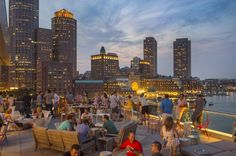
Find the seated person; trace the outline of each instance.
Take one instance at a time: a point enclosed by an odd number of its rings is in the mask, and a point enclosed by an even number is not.
[[[114,121],[109,120],[109,116],[108,115],[104,115],[103,118],[103,123],[104,121],[103,128],[105,128],[107,131],[107,133],[112,134],[118,134],[118,131],[114,123],[112,122]]]
[[[72,121],[73,117],[70,113],[67,117],[67,120],[63,121],[59,126],[57,129],[60,130],[72,131],[73,129],[73,123],[72,125],[73,119]]]
[[[81,120],[86,119],[87,119],[89,127],[94,127],[94,125],[92,119],[92,115],[93,114],[89,113],[88,109],[85,109],[83,114],[81,116]]]
[[[11,116],[12,113],[12,109],[8,109],[4,114],[3,116],[5,120],[5,121],[9,122],[13,122],[13,120]]]
[[[135,139],[135,135],[134,132],[130,132],[128,136],[128,139],[123,142],[120,147],[120,149],[124,149],[128,151],[127,152],[126,156],[137,156],[142,155],[143,151],[141,143]]]
[[[162,147],[161,143],[157,141],[154,141],[151,146],[151,148],[152,156],[163,156],[163,154],[159,151],[161,151]]]
[[[36,110],[37,111],[33,114],[37,117],[35,118],[44,118],[44,113],[43,115],[42,108],[41,107],[37,107]]]
[[[77,144],[75,144],[71,146],[71,150],[67,152],[64,153],[63,156],[84,156],[83,152],[80,150],[80,146]]]
[[[89,139],[89,133],[90,129],[88,125],[88,120],[87,119],[83,119],[81,124],[77,125],[77,131],[79,134],[79,138],[81,142],[83,142]]]

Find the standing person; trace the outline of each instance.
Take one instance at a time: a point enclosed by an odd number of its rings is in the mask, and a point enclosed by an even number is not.
[[[125,104],[124,105],[124,113],[125,119],[129,119],[128,118],[129,115],[131,120],[132,117],[132,115],[133,105],[134,105],[130,94],[127,98],[128,98]]]
[[[88,93],[85,91],[84,91],[82,99],[82,104],[84,105],[88,105],[89,104]]]
[[[143,117],[147,114],[149,114],[148,108],[148,104],[146,98],[145,98],[143,93],[141,94],[140,95],[139,100],[139,104],[141,108],[140,111],[141,109],[142,118],[145,118]]]
[[[118,110],[119,100],[118,100],[116,91],[114,91],[110,97],[110,106],[112,110],[112,120],[115,121],[118,119],[119,119],[119,111]]]
[[[107,93],[106,95],[105,91],[102,97],[102,104],[104,107],[106,112],[108,112],[108,110],[110,107],[110,103]]]
[[[28,91],[26,91],[23,97],[24,108],[24,112],[26,116],[26,118],[30,118],[30,113],[31,109],[30,111],[31,105],[31,96],[30,96]]]
[[[75,97],[75,101],[78,105],[82,104],[83,97],[81,97],[83,96],[78,93]]]
[[[184,94],[180,94],[180,96],[177,102],[176,113],[177,124],[179,124],[180,120],[182,117],[183,113],[187,107],[187,102],[185,98],[184,99]]]
[[[15,99],[13,96],[13,94],[10,94],[8,98],[8,102],[9,106],[8,108],[10,108],[14,105]]]
[[[165,120],[168,116],[172,116],[173,107],[173,103],[172,102],[169,98],[169,96],[170,95],[166,94],[164,99],[162,101],[160,107],[163,119],[164,122]]]
[[[53,100],[54,114],[58,114],[58,107],[60,98],[54,90]]]
[[[203,115],[203,109],[206,103],[206,101],[203,95],[201,94],[199,94],[197,99],[195,101],[195,111],[193,112],[192,119],[193,124],[195,127],[196,129],[197,124],[196,126],[196,122],[197,122],[200,129],[202,125]]]
[[[0,113],[3,113],[4,111],[4,103],[1,91],[0,94]]]
[[[50,89],[48,89],[47,93],[44,95],[46,107],[46,110],[51,111],[52,116],[53,114],[52,108],[53,104],[53,100],[52,102],[53,98],[53,94],[52,94]]]
[[[36,101],[36,103],[37,107],[42,107],[43,103],[43,96],[42,91],[40,91],[37,96]]]
[[[99,93],[96,93],[94,98],[94,102],[93,105],[97,108],[99,108],[101,104],[102,101]]]
[[[160,152],[162,148],[162,144],[160,142],[156,141],[154,141],[151,146],[151,150],[152,154],[151,156],[162,156],[164,155]]]
[[[73,104],[74,97],[73,96],[72,92],[69,92],[66,96],[67,105],[68,104]]]
[[[123,98],[123,96],[119,94],[119,91],[116,95],[118,100],[118,117],[119,117],[118,121],[121,121],[120,117],[121,118],[123,118],[123,115],[121,113],[121,106]]]
[[[163,146],[171,152],[171,156],[175,155],[176,151],[176,147],[180,144],[176,141],[176,138],[178,138],[178,134],[174,126],[174,122],[172,117],[170,116],[169,116],[165,119],[164,124],[161,130],[160,134],[163,140],[164,140],[164,144]]]

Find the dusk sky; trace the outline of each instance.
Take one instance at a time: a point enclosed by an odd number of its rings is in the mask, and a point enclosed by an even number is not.
[[[202,79],[207,78],[236,78],[236,0],[40,0],[40,27],[47,28],[51,28],[51,19],[56,11],[63,8],[73,12],[78,22],[78,32],[77,36],[78,42],[77,46],[78,64],[78,70],[82,73],[90,69],[90,55],[99,53],[100,47],[104,46],[107,52],[114,52],[118,54],[120,62],[120,67],[130,66],[130,60],[136,56],[143,58],[143,39],[148,36],[154,36],[158,43],[158,73],[165,75],[173,75],[173,41],[177,38],[189,38],[192,43],[192,76],[197,76]]]

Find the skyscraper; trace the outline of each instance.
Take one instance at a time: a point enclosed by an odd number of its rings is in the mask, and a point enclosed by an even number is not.
[[[77,30],[76,32],[77,26],[77,21],[72,13],[64,9],[63,9],[56,12],[55,11],[55,15],[52,19],[52,31],[53,39],[52,37],[53,43],[53,57],[55,61],[57,61],[67,63],[72,63],[72,75],[74,79],[76,76],[76,63],[77,51],[76,47],[77,43]]]
[[[102,47],[100,51],[100,54],[94,55],[91,56],[91,75],[92,79],[103,80],[108,80],[108,79],[116,77],[118,74],[119,76],[119,62],[117,54],[113,53],[107,53],[107,55],[104,47]]]
[[[7,16],[6,7],[5,0],[0,0],[0,31],[2,31],[4,40],[5,41],[5,45],[7,49],[8,53],[9,51],[9,32],[7,20]]]
[[[174,77],[181,78],[187,78],[191,77],[191,40],[188,40],[188,38],[181,38],[179,39],[175,39],[177,40],[173,42],[173,52],[174,72]]]
[[[9,0],[9,25],[10,35],[11,61],[13,65],[10,69],[10,82],[12,87],[20,87],[35,88],[35,56],[34,41],[35,35],[34,31],[39,25],[39,0]]]
[[[146,37],[146,38],[143,43],[144,45],[143,44],[144,52],[144,60],[149,61],[150,63],[151,70],[150,70],[152,77],[156,76],[157,74],[157,42],[154,37]]]
[[[133,72],[133,74],[139,74],[139,67],[141,58],[137,57],[134,57],[131,61],[131,72]]]
[[[7,86],[8,88],[8,82],[9,74],[8,72],[10,63],[9,50],[9,33],[8,29],[7,18],[6,7],[5,0],[0,0],[0,90],[6,89]]]
[[[52,60],[52,33],[51,29],[50,29],[39,28],[35,30],[35,42],[36,60],[36,90],[37,92],[41,91],[45,92],[48,88],[47,81],[45,81],[45,72],[43,67],[46,67],[43,65],[48,63],[46,62],[51,62]]]
[[[152,77],[151,66],[150,67],[150,62],[145,60],[140,60],[139,65],[139,72],[140,76],[144,78],[148,78]]]

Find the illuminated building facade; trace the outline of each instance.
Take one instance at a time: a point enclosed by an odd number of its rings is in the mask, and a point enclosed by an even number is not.
[[[52,31],[53,39],[52,37],[53,43],[53,59],[56,61],[68,63],[72,63],[72,75],[74,79],[76,76],[76,71],[77,47],[77,21],[72,13],[64,9],[63,9],[56,12],[55,11],[55,15],[52,19]]]
[[[102,94],[104,90],[104,81],[102,80],[75,80],[75,93],[82,95],[83,95],[84,91],[88,92],[89,97],[94,97],[95,94],[98,93]]]
[[[9,50],[9,36],[8,29],[7,18],[6,7],[5,0],[0,0],[0,90],[5,90],[8,86],[9,73],[8,72],[10,63]]]
[[[119,75],[119,62],[117,54],[113,53],[107,53],[107,55],[104,47],[102,47],[100,53],[101,54],[96,55],[92,55],[91,58],[91,75],[92,79],[97,80],[107,80],[115,77]]]
[[[157,94],[161,95],[168,94],[173,97],[177,96],[182,93],[188,96],[191,96],[202,93],[203,89],[203,86],[200,80],[194,79],[181,79],[177,78],[165,77],[166,78],[147,79],[143,79],[140,83],[140,88],[141,88],[146,91],[154,90]]]
[[[139,65],[139,73],[142,78],[148,78],[152,77],[151,66],[149,61],[144,60],[140,60]]]
[[[52,31],[49,29],[39,28],[35,30],[35,42],[36,60],[36,90],[37,92],[41,91],[45,92],[47,90],[47,86],[48,86],[44,80],[43,69],[43,62],[51,62],[52,60],[53,55],[52,52]]]
[[[181,38],[179,39],[175,39],[177,40],[173,42],[173,51],[174,73],[174,77],[179,78],[190,78],[191,76],[191,40],[188,40],[188,38]]]
[[[143,41],[144,55],[144,60],[148,61],[150,62],[151,76],[154,77],[157,75],[157,42],[154,37],[145,37],[147,38]]]
[[[34,41],[35,35],[34,31],[38,28],[39,24],[39,0],[9,0],[9,19],[10,41],[10,47],[11,63],[14,65],[10,69],[10,87],[25,87],[35,89],[35,62],[35,56]]]
[[[48,62],[43,62],[42,65],[42,79],[43,77],[42,84],[43,82],[42,86],[45,88],[42,88],[42,91],[47,91],[45,90],[50,89],[54,91],[58,94],[60,95],[64,95],[67,91],[72,91],[73,85],[73,80],[71,76],[72,70],[72,64],[70,63],[63,63],[56,61],[52,61]]]
[[[120,68],[119,71],[119,77],[129,78],[127,77],[129,76],[131,72],[131,68],[127,67],[122,67],[124,68]]]
[[[139,67],[141,58],[137,57],[134,57],[131,61],[131,71],[135,74],[139,74]]]
[[[1,14],[0,19],[0,30],[3,35],[4,40],[7,52],[8,54],[9,50],[9,39],[10,41],[9,35],[9,31],[8,27],[7,18],[6,5],[5,0],[0,0],[0,16]],[[2,42],[1,45],[3,44]]]

